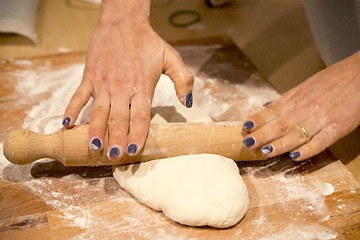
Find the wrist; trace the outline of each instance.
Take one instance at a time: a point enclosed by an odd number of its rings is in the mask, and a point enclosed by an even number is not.
[[[102,0],[99,18],[99,22],[107,24],[108,23],[113,23],[117,22],[126,23],[149,22],[150,10],[151,0]]]

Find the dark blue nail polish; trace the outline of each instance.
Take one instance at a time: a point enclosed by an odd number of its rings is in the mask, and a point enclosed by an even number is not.
[[[186,95],[186,99],[184,100],[186,100],[185,104],[187,108],[191,108],[193,104],[193,97],[192,93],[190,93]]]
[[[109,155],[111,158],[114,157],[118,157],[120,154],[120,149],[118,147],[114,147],[112,148],[111,149]]]
[[[101,149],[101,143],[100,139],[96,138],[94,138],[91,143],[91,149],[96,151]]]
[[[250,131],[254,126],[254,122],[250,121],[246,121],[243,125],[243,127],[246,131]]]
[[[267,145],[261,148],[261,150],[262,154],[266,155],[272,152],[273,151],[273,147],[271,145]]]
[[[131,144],[129,145],[127,150],[128,154],[135,154],[137,150],[137,145],[135,144]]]
[[[298,151],[294,152],[293,152],[288,155],[294,160],[300,157],[301,153]]]
[[[243,142],[246,147],[250,147],[250,146],[254,145],[255,141],[254,138],[250,137],[251,138],[245,138],[247,139],[243,140]]]
[[[65,126],[69,126],[71,121],[70,117],[67,117],[63,120],[62,125]]]
[[[263,107],[265,107],[272,103],[272,101],[270,101],[265,103],[264,102]]]

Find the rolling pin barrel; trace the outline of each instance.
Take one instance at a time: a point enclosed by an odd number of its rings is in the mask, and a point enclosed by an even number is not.
[[[249,150],[243,147],[242,138],[242,124],[238,122],[221,122],[217,123],[184,123],[152,124],[144,147],[140,153],[136,156],[126,156],[118,160],[109,160],[106,155],[107,141],[104,141],[104,150],[97,152],[89,150],[89,129],[88,125],[82,125],[76,126],[71,129],[64,128],[54,133],[46,135],[35,133],[24,129],[11,131],[4,140],[4,156],[11,162],[17,164],[27,164],[42,158],[49,158],[57,160],[67,166],[89,166],[126,164],[146,161],[182,155],[203,153],[218,154],[236,160],[260,160],[264,158],[259,151]]]

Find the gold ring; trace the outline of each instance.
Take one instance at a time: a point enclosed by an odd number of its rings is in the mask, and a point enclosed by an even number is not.
[[[306,143],[308,143],[310,141],[310,137],[308,132],[304,127],[300,125],[299,127],[298,125],[298,127],[304,135],[306,139]]]

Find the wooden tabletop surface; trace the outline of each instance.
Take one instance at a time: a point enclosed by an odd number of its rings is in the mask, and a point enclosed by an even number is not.
[[[360,237],[360,184],[343,165],[328,150],[310,160],[300,163],[294,163],[286,155],[265,161],[237,163],[249,191],[250,205],[247,214],[240,223],[229,229],[198,228],[183,226],[168,219],[161,212],[157,212],[141,204],[132,196],[119,186],[112,176],[111,167],[65,167],[54,161],[40,161],[30,165],[20,166],[9,164],[4,165],[0,182],[0,239],[90,239],[275,239],[355,239]],[[215,121],[237,120],[243,121],[249,113],[259,109],[264,102],[275,95],[271,86],[264,81],[253,66],[237,47],[228,42],[208,43],[194,43],[178,44],[177,48],[201,84],[195,88],[194,96],[200,107],[207,108]],[[70,53],[22,60],[16,59],[3,61],[0,67],[0,142],[4,139],[7,131],[24,126],[24,121],[31,109],[50,97],[51,93],[34,95],[18,92],[17,85],[26,83],[23,76],[31,69],[41,76],[44,71],[64,69],[75,64],[84,63],[85,53]],[[220,104],[227,103],[226,111],[217,112],[212,111]],[[53,79],[56,87],[62,85],[68,79]],[[42,80],[39,76],[39,85]]]

